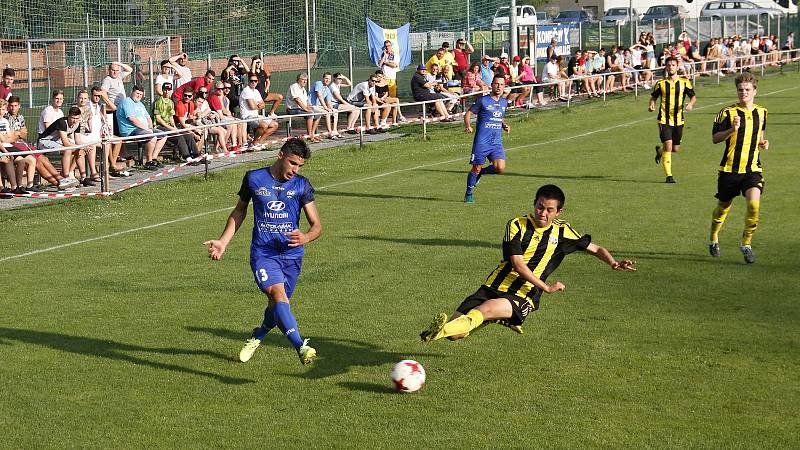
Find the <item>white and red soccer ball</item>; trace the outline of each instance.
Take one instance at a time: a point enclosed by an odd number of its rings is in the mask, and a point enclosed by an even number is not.
[[[426,374],[424,368],[419,362],[412,360],[402,360],[396,364],[393,368],[391,375],[392,380],[398,392],[403,392],[410,393],[415,392],[422,388],[426,379]]]

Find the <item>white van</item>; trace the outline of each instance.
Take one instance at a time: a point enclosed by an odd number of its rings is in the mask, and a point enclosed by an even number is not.
[[[517,13],[516,18],[517,26],[522,27],[529,26],[533,26],[537,24],[537,13],[534,7],[530,5],[516,6]],[[509,26],[509,15],[510,7],[505,6],[497,9],[493,19],[492,26],[493,29],[507,29]]]

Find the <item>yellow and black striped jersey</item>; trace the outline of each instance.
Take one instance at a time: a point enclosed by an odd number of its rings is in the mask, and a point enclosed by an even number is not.
[[[524,261],[535,275],[543,281],[560,265],[566,255],[577,250],[585,250],[592,240],[590,235],[581,236],[567,223],[556,218],[549,227],[536,228],[531,214],[513,219],[507,223],[503,244],[503,259],[498,266],[487,278],[483,285],[496,290],[532,300],[536,308],[542,291],[520,276],[513,268],[511,261],[511,255],[522,255]]]
[[[691,80],[681,77],[675,80],[667,78],[658,81],[654,86],[651,96],[654,100],[661,99],[657,120],[659,124],[673,126],[679,126],[684,124],[684,112],[685,98],[691,98],[695,96]]]
[[[762,171],[760,160],[759,142],[763,141],[763,135],[766,127],[767,117],[767,111],[764,107],[754,104],[752,110],[745,109],[735,104],[722,109],[715,119],[712,131],[712,135],[717,132],[731,129],[733,125],[733,120],[736,116],[740,117],[740,128],[728,137],[720,164],[719,171],[724,172],[738,174]]]

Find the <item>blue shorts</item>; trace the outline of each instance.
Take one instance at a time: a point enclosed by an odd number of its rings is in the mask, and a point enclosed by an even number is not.
[[[505,153],[502,146],[496,145],[498,146],[480,147],[473,147],[473,149],[469,163],[472,165],[483,165],[487,158],[491,162],[498,160],[505,160]]]
[[[260,290],[264,291],[272,285],[282,283],[284,287],[287,297],[291,298],[294,289],[301,270],[302,262],[302,258],[292,259],[286,259],[275,257],[268,257],[251,255],[250,262],[251,267],[255,281]]]

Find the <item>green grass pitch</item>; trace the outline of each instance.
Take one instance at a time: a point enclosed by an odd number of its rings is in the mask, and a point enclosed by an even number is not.
[[[797,144],[800,75],[789,73],[762,78],[756,101],[770,110],[767,132],[772,147],[762,154],[766,184],[760,225],[753,243],[758,262],[745,266],[737,246],[744,215],[744,200],[737,199],[721,235],[722,257],[716,261],[707,255],[707,237],[722,146],[710,144],[711,123],[720,108],[736,100],[732,79],[699,83],[697,108],[688,114],[682,151],[672,159],[676,185],[667,185],[652,155],[658,137],[654,114],[647,113],[647,96],[616,98],[559,110],[514,114],[506,141],[508,174],[483,178],[471,207],[462,203],[471,138],[458,126],[430,125],[430,141],[421,140],[418,127],[407,127],[411,136],[363,148],[349,147],[317,152],[302,171],[318,189],[317,201],[326,231],[309,247],[292,305],[302,333],[318,350],[319,358],[312,367],[302,367],[284,337],[273,331],[247,365],[234,361],[239,349],[263,312],[264,298],[256,289],[247,263],[252,217],[248,218],[221,262],[209,261],[202,241],[219,236],[246,167],[148,186],[105,199],[78,199],[0,213],[0,381],[0,441],[5,448],[471,448],[606,447],[799,448],[800,385],[800,247],[796,229],[800,222]],[[507,219],[530,211],[534,191],[545,182],[561,185],[568,197],[562,217],[617,256],[637,260],[639,272],[616,273],[588,254],[572,254],[549,280],[565,282],[566,292],[543,296],[540,310],[528,317],[521,337],[500,326],[489,326],[462,341],[421,345],[417,336],[435,312],[450,312],[480,285],[501,257],[500,244]],[[428,384],[416,395],[393,394],[388,374],[395,362],[407,358],[419,360],[428,371]]]

